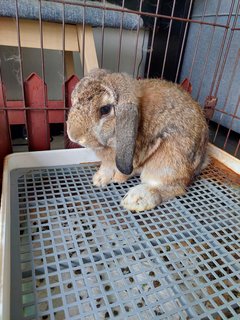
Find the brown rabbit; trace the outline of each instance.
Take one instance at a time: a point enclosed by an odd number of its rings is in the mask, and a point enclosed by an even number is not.
[[[131,175],[140,174],[142,183],[130,189],[123,199],[122,204],[125,208],[135,211],[141,211],[153,208],[162,202],[185,193],[186,188],[196,175],[198,175],[207,162],[206,152],[208,140],[208,128],[202,111],[198,103],[193,100],[190,95],[178,85],[165,81],[156,79],[136,80],[126,74],[118,73],[109,73],[104,70],[99,69],[92,72],[81,80],[76,86],[72,94],[72,104],[67,123],[68,135],[71,140],[85,146],[93,149],[102,161],[100,168],[93,178],[94,186],[104,186],[112,182],[125,182]]]

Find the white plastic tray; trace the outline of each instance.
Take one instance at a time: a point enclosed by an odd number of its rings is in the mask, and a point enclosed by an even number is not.
[[[138,305],[143,309],[129,317],[133,319],[162,319],[167,316],[171,319],[179,319],[188,315],[190,319],[199,319],[203,316],[207,319],[213,319],[216,315],[228,320],[230,314],[238,316],[240,301],[235,295],[237,291],[237,281],[239,266],[233,255],[240,235],[237,223],[239,190],[236,183],[230,184],[219,169],[212,167],[191,186],[187,195],[165,204],[156,210],[150,210],[140,215],[124,211],[120,208],[118,203],[120,198],[128,188],[138,182],[136,178],[126,184],[111,187],[106,192],[99,189],[94,197],[105,202],[105,207],[99,211],[99,203],[94,213],[85,214],[91,226],[95,225],[98,219],[98,226],[93,240],[95,245],[85,248],[91,257],[91,249],[95,248],[98,238],[105,242],[106,248],[111,251],[115,250],[117,255],[109,265],[109,273],[114,278],[109,280],[110,298],[120,305],[111,310],[111,300],[108,305],[102,306],[103,314],[112,316],[120,311],[124,313],[127,307],[135,312]],[[14,154],[7,157],[4,168],[0,224],[0,319],[10,320],[10,271],[12,267],[12,261],[10,245],[10,233],[12,222],[10,218],[14,200],[11,204],[11,184],[10,175],[13,170],[24,168],[37,168],[79,165],[81,163],[89,163],[98,162],[96,155],[89,149],[73,149],[68,150],[22,153]],[[222,162],[232,170],[239,174],[240,170],[239,161],[215,147],[211,146],[209,153]],[[121,263],[129,264],[129,268],[123,267],[123,285],[129,277],[130,282],[124,290],[115,286],[114,277],[120,276],[121,268]],[[78,177],[85,179],[91,197],[93,192],[91,180],[92,175],[91,168]],[[113,300],[119,297],[121,292],[130,296],[129,306],[123,301]],[[115,242],[119,245],[118,249],[110,247],[115,233],[119,235]],[[102,284],[98,282],[99,290],[103,294],[105,303],[108,292],[102,291]],[[163,307],[164,315],[156,297],[166,300]],[[96,274],[103,275],[103,282],[105,283],[103,271],[97,269],[92,263]],[[134,286],[133,280],[143,282],[137,290]],[[147,278],[139,268],[141,264],[146,270]],[[218,293],[216,289],[219,281],[223,287]],[[227,235],[230,239],[226,246],[223,241]],[[158,286],[146,285],[149,279]],[[211,278],[215,278],[224,273],[223,278],[216,279],[211,282]],[[50,318],[54,320],[54,312],[50,310]],[[126,313],[121,315],[119,319],[128,318]],[[94,315],[89,317],[83,315],[83,319],[93,319]],[[232,303],[225,301],[226,297],[230,297]],[[171,312],[178,305],[179,311]],[[209,270],[213,262],[216,267]],[[139,298],[140,293],[144,295],[144,299]],[[75,192],[79,188],[75,182]],[[94,308],[95,316],[99,310]],[[222,262],[218,263],[217,254]],[[113,225],[117,225],[121,229],[116,229]],[[93,268],[88,266],[90,262],[86,262],[87,268]],[[73,319],[80,319],[77,314]],[[76,211],[80,208],[74,204]],[[159,278],[154,280],[152,274]],[[149,267],[155,270],[149,272]],[[229,248],[229,254],[225,247]],[[145,257],[141,257],[141,251]],[[84,242],[88,243],[87,237]],[[73,288],[70,293],[74,294]],[[134,299],[135,293],[138,297]],[[227,280],[231,281],[226,285]]]

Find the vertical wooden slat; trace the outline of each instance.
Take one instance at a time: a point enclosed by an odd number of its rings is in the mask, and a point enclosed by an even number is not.
[[[72,92],[76,85],[79,81],[78,77],[74,75],[72,75],[65,83],[65,91],[66,93],[65,97],[66,101],[65,106],[66,104],[66,108],[70,109],[72,105],[71,100],[71,96]],[[64,139],[65,148],[78,148],[81,147],[77,144],[70,141],[67,135],[68,134],[65,134]],[[67,120],[66,118],[65,120]],[[64,88],[63,89],[64,91]]]
[[[27,110],[28,137],[29,151],[46,150],[50,149],[50,143],[49,124],[44,111],[45,101],[45,97],[47,97],[47,90],[46,85],[42,79],[35,73],[32,73],[27,79],[24,84],[25,93]],[[43,94],[45,90],[45,95]]]
[[[74,75],[75,71],[74,73],[74,61],[73,52],[69,51],[65,51],[65,61],[66,75],[67,79],[73,75]]]
[[[0,183],[1,185],[1,180],[3,169],[3,163],[4,157],[12,152],[12,148],[11,141],[9,125],[8,120],[7,113],[4,109],[6,106],[5,89],[4,85],[0,81]]]
[[[95,44],[93,33],[93,30],[91,26],[87,25],[84,28],[84,33],[83,31],[83,27],[82,25],[78,25],[76,26],[77,30],[78,42],[80,52],[80,56],[82,64],[83,66],[83,59],[84,61],[84,75],[93,69],[97,68],[99,67],[98,62]],[[85,33],[85,38],[83,42],[83,39]]]

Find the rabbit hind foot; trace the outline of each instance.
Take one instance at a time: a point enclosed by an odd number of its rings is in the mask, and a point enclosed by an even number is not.
[[[131,188],[121,201],[121,205],[127,210],[139,212],[152,209],[154,208],[163,202],[173,198],[177,196],[183,195],[185,192],[185,188],[179,185],[162,187],[160,188],[147,184],[140,184],[132,188]]]

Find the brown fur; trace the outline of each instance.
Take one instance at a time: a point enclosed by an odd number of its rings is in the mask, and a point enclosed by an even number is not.
[[[191,182],[195,175],[199,174],[206,159],[206,150],[208,139],[208,128],[202,111],[198,103],[193,100],[190,95],[179,86],[170,82],[153,79],[137,81],[124,74],[114,73],[110,74],[103,71],[99,73],[88,76],[77,85],[72,96],[73,107],[69,115],[68,123],[68,132],[71,139],[76,142],[85,141],[84,145],[94,149],[103,162],[94,183],[101,186],[112,181],[122,182],[126,180],[127,176],[118,171],[116,167],[116,134],[115,130],[116,120],[114,109],[104,120],[100,120],[99,109],[103,104],[112,104],[116,106],[123,104],[129,106],[129,110],[136,105],[138,109],[138,130],[134,148],[133,167],[133,174],[141,173],[142,188],[136,188],[136,194],[133,192],[123,199],[123,204],[127,209],[139,211],[151,208],[163,201],[167,200],[184,193],[187,185]],[[102,179],[102,175],[109,175],[108,179]],[[144,194],[152,199],[146,200],[143,195]],[[122,132],[122,141],[124,141],[125,132]]]

